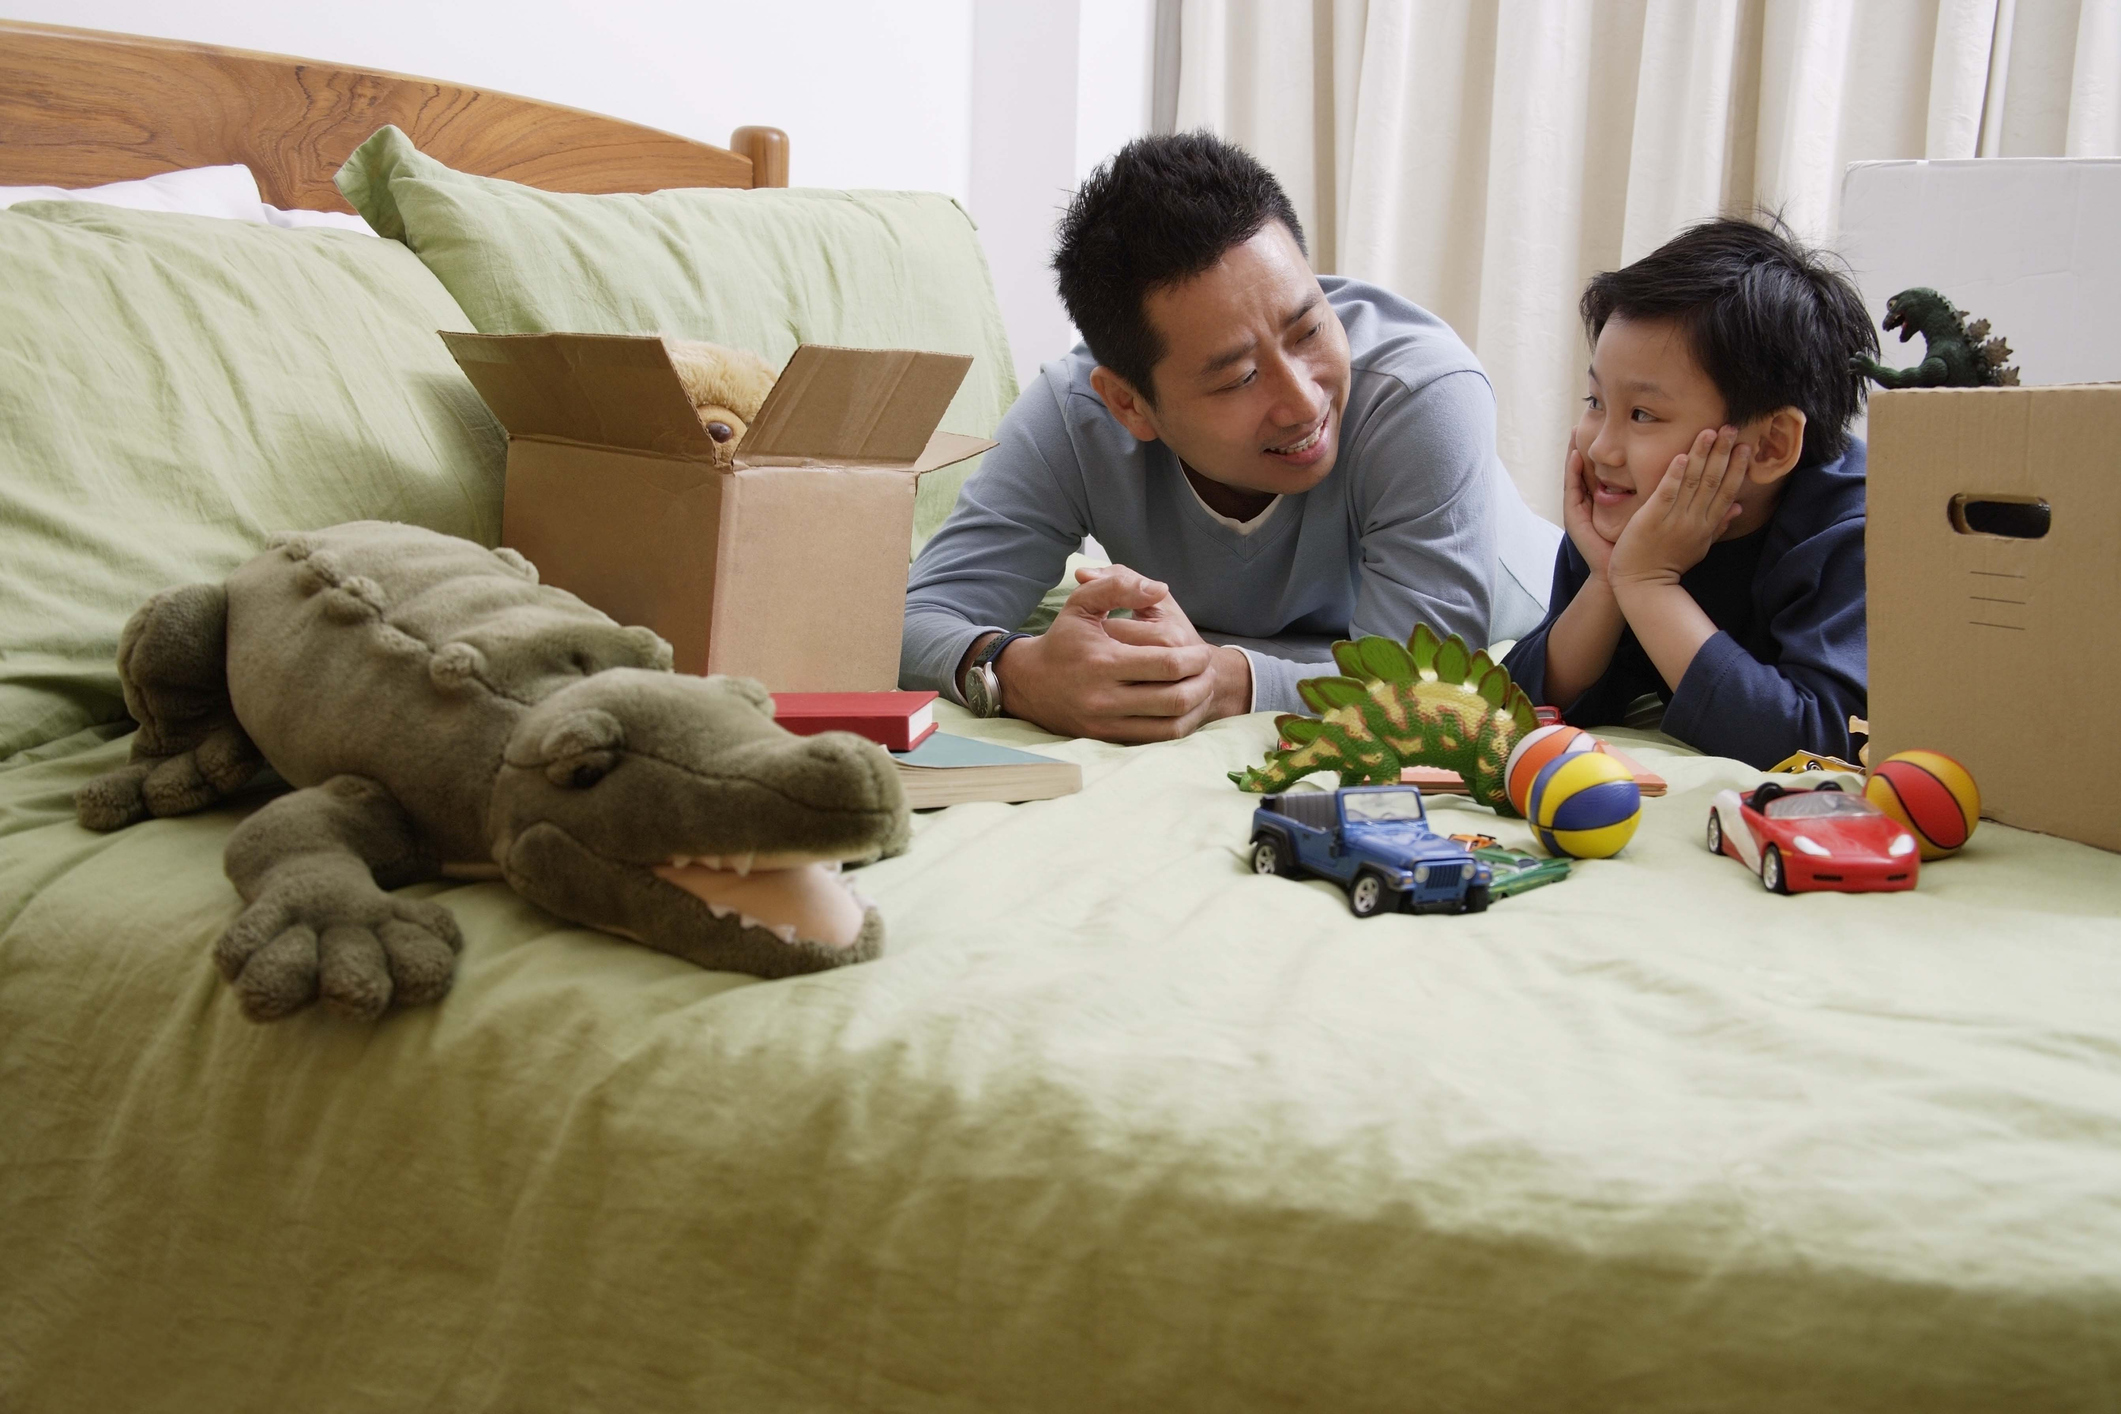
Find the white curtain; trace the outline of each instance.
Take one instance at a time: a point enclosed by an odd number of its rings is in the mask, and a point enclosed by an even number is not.
[[[1247,146],[1281,177],[1304,219],[1317,267],[1390,286],[1446,318],[1478,352],[1498,392],[1500,453],[1533,507],[1558,520],[1560,447],[1574,418],[1586,354],[1575,309],[1585,279],[1642,255],[1694,220],[1752,206],[1778,210],[1803,238],[1832,246],[1837,235],[1842,174],[1850,161],[1879,158],[2121,154],[2121,0],[1182,0],[1176,128],[1207,127]]]

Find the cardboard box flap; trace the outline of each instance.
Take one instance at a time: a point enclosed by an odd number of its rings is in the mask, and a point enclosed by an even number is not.
[[[920,456],[909,469],[917,475],[938,469],[980,454],[998,445],[994,440],[941,431],[937,431],[932,435]]]
[[[564,333],[485,335],[442,331],[442,337],[467,377],[511,437],[532,437],[635,450],[699,460],[711,460],[715,447],[685,395],[660,337]]]
[[[870,350],[806,344],[797,349],[738,445],[736,459],[741,464],[821,462],[855,465],[916,467],[930,447],[932,435],[972,363],[970,356],[901,350]]]

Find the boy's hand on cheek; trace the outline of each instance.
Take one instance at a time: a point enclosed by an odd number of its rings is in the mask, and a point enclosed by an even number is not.
[[[1603,583],[1607,580],[1608,565],[1614,546],[1599,532],[1592,518],[1592,495],[1589,470],[1586,460],[1576,446],[1575,434],[1572,430],[1565,460],[1563,503],[1565,530],[1570,540],[1589,567],[1591,583]]]
[[[1675,459],[1660,482],[1629,521],[1612,549],[1606,573],[1617,592],[1628,585],[1677,584],[1681,576],[1700,562],[1717,539],[1741,513],[1735,497],[1745,481],[1752,457],[1751,447],[1736,444],[1736,430],[1730,427],[1702,430],[1685,456]]]

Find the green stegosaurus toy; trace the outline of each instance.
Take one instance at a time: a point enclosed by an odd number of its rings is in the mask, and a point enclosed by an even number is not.
[[[1398,783],[1403,766],[1426,765],[1457,770],[1473,799],[1515,817],[1503,785],[1510,750],[1539,723],[1529,698],[1485,652],[1472,650],[1457,635],[1440,639],[1427,625],[1419,625],[1404,646],[1380,635],[1336,643],[1332,651],[1344,675],[1304,679],[1298,690],[1318,717],[1282,715],[1275,722],[1288,747],[1270,751],[1263,766],[1230,774],[1239,789],[1256,792],[1280,791],[1312,772],[1335,770],[1343,786]]]

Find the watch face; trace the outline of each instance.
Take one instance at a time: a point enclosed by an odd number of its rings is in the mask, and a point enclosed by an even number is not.
[[[982,663],[974,666],[967,675],[966,694],[967,706],[979,717],[990,717],[997,714],[998,683],[991,666]]]

